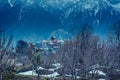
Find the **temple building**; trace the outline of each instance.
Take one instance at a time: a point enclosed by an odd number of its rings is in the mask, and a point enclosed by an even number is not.
[[[51,36],[50,40],[43,40],[39,43],[36,44],[37,47],[41,49],[43,54],[56,53],[57,50],[64,44],[64,40],[58,40],[55,36]]]

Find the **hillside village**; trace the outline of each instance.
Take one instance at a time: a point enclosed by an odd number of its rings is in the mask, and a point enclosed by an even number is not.
[[[41,42],[36,44],[36,47],[41,49],[43,51],[41,53],[45,54],[56,53],[57,50],[61,47],[62,47],[63,43],[64,45],[64,40],[58,40],[55,36],[51,36],[50,40],[46,41],[47,40],[42,40]]]
[[[99,43],[99,39],[100,40],[98,36],[94,35],[91,36],[92,33],[86,33],[86,30],[90,30],[91,29],[82,28],[83,30],[83,32],[76,36],[72,39],[65,39],[57,38],[57,37],[53,35],[47,40],[42,40],[38,43],[33,43],[22,40],[17,41],[16,46],[14,47],[10,47],[12,46],[8,45],[7,49],[1,48],[0,52],[1,56],[1,65],[0,67],[3,72],[1,71],[3,73],[7,71],[11,71],[21,76],[37,76],[37,80],[41,80],[41,78],[46,78],[47,80],[51,79],[54,80],[85,80],[90,79],[88,78],[95,80],[106,80],[106,78],[111,78],[108,80],[119,80],[119,76],[118,75],[120,74],[119,63],[118,56],[109,56],[109,54],[104,54],[104,51],[106,51],[105,47],[109,46],[104,43]],[[114,48],[110,47],[110,50],[108,47],[107,51],[115,50]],[[111,72],[109,74],[106,70],[110,71]],[[10,41],[13,39],[11,38],[8,40]],[[114,58],[112,57],[116,57],[116,59]],[[84,40],[82,39],[87,38]],[[59,31],[58,29],[57,33]],[[85,36],[86,34],[87,36],[87,37]],[[108,61],[107,62],[107,63],[104,62]],[[84,42],[79,42],[82,41]],[[93,42],[88,42],[91,41]],[[111,59],[113,60],[108,60]],[[84,32],[85,30],[85,34]],[[83,52],[82,50],[83,48]]]
[[[120,0],[0,0],[0,80],[120,80]]]
[[[0,53],[1,55],[1,62],[0,67],[2,75],[4,73],[9,73],[9,71],[10,71],[20,76],[26,76],[30,77],[31,76],[35,76],[33,77],[38,79],[36,80],[41,80],[41,78],[45,78],[48,80],[90,80],[88,79],[97,80],[107,80],[109,77],[109,80],[119,80],[120,71],[119,64],[119,52],[118,54],[119,48],[115,48],[120,46],[115,44],[114,43],[114,47],[110,47],[111,44],[101,43],[99,42],[100,38],[96,35],[95,35],[90,31],[88,30],[92,29],[86,26],[82,28],[82,32],[81,32],[72,39],[65,39],[65,40],[52,35],[48,40],[42,40],[38,43],[33,43],[22,40],[17,41],[15,48],[14,46],[13,48],[11,44],[12,38],[11,36],[9,39],[6,47],[1,47]],[[1,35],[1,43],[3,43],[4,41]],[[5,46],[5,44],[3,45],[0,46]],[[112,49],[113,51],[113,52],[111,51]],[[106,53],[104,52],[107,51]],[[2,76],[1,79],[2,80]]]

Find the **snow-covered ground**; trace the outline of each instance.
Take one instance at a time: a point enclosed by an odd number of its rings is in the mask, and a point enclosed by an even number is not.
[[[21,75],[31,76],[30,75],[36,76],[37,74],[34,72],[36,71],[31,71],[33,70],[29,71],[18,73]],[[54,73],[45,75],[41,75],[41,76],[46,77],[54,77],[59,76],[59,73],[55,72]]]
[[[72,77],[72,75],[68,75],[66,74],[67,77]],[[78,79],[82,77],[77,76]]]
[[[62,67],[60,63],[54,63],[56,64],[51,64],[55,67],[57,67],[54,69],[58,69]]]
[[[97,79],[100,80],[106,80],[104,79]]]
[[[58,72],[54,72],[54,73],[46,75],[42,75],[40,76],[47,77],[54,77],[59,76],[59,73]]]
[[[36,71],[29,70],[31,71],[21,72],[18,74],[23,75],[28,75],[26,76],[33,75],[38,75],[34,72]]]
[[[42,67],[39,67],[39,71],[40,70],[52,71],[53,72],[58,69],[61,68],[61,64],[59,63],[54,63],[56,64],[51,64],[56,68],[52,68],[46,69]]]
[[[43,67],[39,67],[39,70],[44,70],[44,68]]]
[[[47,77],[55,77],[59,75],[59,73],[57,72],[55,72],[55,70],[61,68],[61,64],[59,63],[54,63],[56,64],[52,64],[55,68],[46,69],[42,67],[39,67],[39,70],[44,70],[54,72],[52,74],[42,75],[40,76]],[[18,74],[22,75],[35,75],[36,76],[37,75],[35,71],[29,70],[31,71],[21,72]]]
[[[42,75],[40,76],[47,77],[55,77],[61,75],[57,72],[56,71],[56,70],[62,67],[60,63],[54,63],[56,64],[51,64],[55,67],[53,68],[46,69],[42,67],[39,67],[39,70],[44,70],[53,72],[51,73],[53,74]],[[99,70],[95,70],[97,69],[91,71],[88,73],[92,74],[96,74],[104,76],[106,76],[106,73],[102,72],[104,71]],[[32,75],[36,76],[37,75],[35,71],[31,70],[30,71],[22,72],[18,73],[21,75]],[[67,75],[66,73],[66,76],[71,77],[73,76],[71,75]],[[100,80],[106,80],[104,79],[97,79]],[[82,78],[78,76],[77,76],[77,78]]]

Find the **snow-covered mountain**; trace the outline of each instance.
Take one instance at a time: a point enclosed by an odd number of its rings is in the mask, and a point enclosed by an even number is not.
[[[104,14],[107,13],[107,15],[111,16],[114,15],[119,15],[120,13],[120,0],[46,0],[48,1],[44,0],[6,0],[8,1],[4,1],[4,2],[9,4],[10,7],[14,7],[16,4],[20,4],[21,5],[21,9],[19,11],[19,16],[18,20],[20,20],[22,17],[23,12],[24,14],[24,9],[28,9],[32,7],[42,8],[46,10],[47,11],[51,11],[49,12],[56,13],[54,12],[55,10],[60,11],[62,12],[60,18],[62,20],[68,18],[73,18],[77,16],[79,15],[77,14],[81,14],[83,18],[84,19],[88,17],[92,17],[90,16],[95,17],[96,15],[96,20],[93,20],[98,22],[96,23],[99,23],[99,19],[100,19],[104,16],[105,18]],[[2,1],[0,2],[1,4],[2,2]]]
[[[116,21],[120,20],[120,0],[0,0],[0,15],[1,19],[0,20],[0,24],[4,26],[10,27],[12,26],[17,27],[16,35],[18,35],[19,32],[24,32],[22,33],[20,33],[19,38],[21,38],[20,36],[26,35],[24,33],[31,32],[32,34],[35,30],[35,34],[40,34],[44,36],[48,35],[51,32],[59,28],[61,28],[69,31],[71,29],[74,27],[80,27],[82,23],[87,23],[91,26],[95,27],[96,32],[100,35],[102,31],[102,35],[106,33],[107,33],[107,31]],[[35,36],[39,36],[41,35],[37,35]],[[34,30],[34,31],[31,30],[35,29]],[[47,29],[48,28],[50,29]]]

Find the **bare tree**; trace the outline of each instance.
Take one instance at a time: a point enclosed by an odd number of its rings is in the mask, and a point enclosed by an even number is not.
[[[37,80],[40,80],[40,69],[39,69],[41,65],[41,56],[40,49],[35,49],[35,47],[31,42],[30,45],[28,52],[28,57],[33,67],[33,69],[38,75]]]
[[[13,36],[11,35],[7,35],[7,33],[1,26],[0,28],[0,80],[2,80],[2,73],[8,69],[9,68],[14,66],[14,61],[16,60],[11,61],[15,55],[13,54],[12,47]]]
[[[40,73],[39,69],[41,64],[41,56],[40,52],[41,50],[35,47],[36,46],[32,43],[29,43],[25,41],[21,40],[20,40],[17,42],[16,51],[18,54],[18,59],[19,57],[18,62],[21,62],[23,64],[23,68],[26,68],[26,66],[32,67],[33,71],[35,71],[38,75],[37,80],[40,80]]]
[[[88,62],[87,60],[88,56],[87,55],[91,54],[89,53],[90,51],[91,46],[90,48],[91,43],[91,39],[93,34],[93,28],[86,24],[82,26],[84,27],[81,28],[81,31],[78,36],[79,36],[78,40],[80,41],[76,44],[80,44],[80,46],[78,46],[79,51],[78,52],[79,56],[80,54],[79,59],[80,63],[81,61],[80,66],[82,65],[83,71],[83,77],[86,78],[87,78],[87,67],[86,69]]]
[[[111,33],[108,35],[108,39],[107,42],[106,47],[105,51],[106,49],[104,56],[104,64],[106,71],[106,80],[111,80],[109,79],[113,76],[111,75],[118,75],[114,73],[118,71],[115,70],[119,70],[120,62],[120,21],[119,21],[117,22],[113,25]]]
[[[30,46],[28,42],[27,44],[27,42],[23,40],[19,40],[18,42],[17,40],[16,46],[17,60],[18,63],[22,63],[24,69],[25,68],[27,64],[28,66],[30,64],[30,60],[28,58],[28,54],[29,48]]]
[[[73,78],[73,80],[77,80],[78,74],[79,73],[82,71],[83,77],[86,77],[87,79],[87,68],[86,68],[88,63],[87,58],[90,56],[88,56],[89,54],[91,42],[92,35],[93,29],[87,25],[84,25],[80,30],[80,32],[76,33],[74,39],[69,41],[65,43],[64,44],[62,48],[61,48],[59,53],[61,54],[60,59],[61,57],[62,71],[64,76],[62,77],[64,77],[66,73],[67,73],[67,69],[69,69],[68,72],[71,72],[71,74]],[[67,68],[65,68],[66,66]]]

